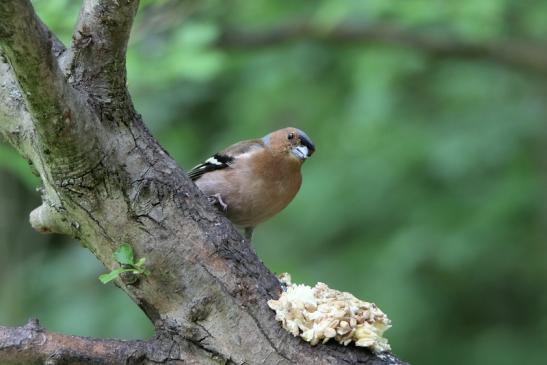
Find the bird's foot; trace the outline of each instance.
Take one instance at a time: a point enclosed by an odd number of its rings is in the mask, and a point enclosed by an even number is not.
[[[221,207],[223,212],[226,212],[228,207],[228,206],[223,200],[220,194],[218,193],[213,195],[212,195],[209,197],[212,203],[216,205],[217,204]]]

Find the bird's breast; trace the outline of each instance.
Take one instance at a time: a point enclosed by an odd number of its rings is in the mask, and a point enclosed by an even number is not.
[[[299,164],[294,164],[292,160],[284,161],[266,155],[262,158],[243,158],[235,161],[233,165],[226,169],[212,172],[205,175],[196,182],[199,188],[209,195],[220,194],[227,206],[226,216],[235,224],[244,227],[253,227],[276,215],[292,201],[300,188],[302,180]]]

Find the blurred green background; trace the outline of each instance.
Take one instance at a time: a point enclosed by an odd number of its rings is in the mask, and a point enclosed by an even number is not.
[[[547,43],[547,2],[514,0],[405,1],[365,0],[271,1],[217,0],[183,1],[143,1],[128,50],[128,82],[137,108],[156,137],[184,168],[189,168],[216,151],[236,141],[256,137],[289,124],[307,131],[317,145],[317,152],[304,166],[304,185],[294,202],[280,215],[255,230],[254,247],[272,271],[292,273],[293,281],[313,284],[318,281],[376,303],[391,317],[394,326],[386,333],[396,355],[414,364],[544,364],[547,358],[547,96],[546,75],[524,67],[515,67],[481,57],[440,56],[416,47],[404,47],[383,42],[346,44],[303,39],[278,45],[239,50],[222,48],[216,43],[224,28],[237,28],[251,33],[305,21],[326,32],[339,24],[370,25],[389,24],[423,36],[480,43],[517,39]],[[135,305],[112,285],[103,285],[96,279],[105,268],[77,243],[59,236],[42,236],[30,230],[28,213],[39,204],[38,180],[8,146],[0,144],[0,324],[18,325],[35,316],[50,330],[81,335],[128,338],[151,337],[153,328]],[[67,43],[81,2],[71,0],[34,0],[34,5],[47,24]]]

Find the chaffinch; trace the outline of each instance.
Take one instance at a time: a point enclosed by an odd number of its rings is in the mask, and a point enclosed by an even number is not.
[[[290,203],[300,188],[302,179],[301,172],[301,167],[304,161],[314,153],[315,147],[310,138],[301,130],[294,128],[285,128],[273,132],[262,138],[242,141],[230,146],[207,160],[203,163],[196,166],[189,172],[189,176],[205,194],[214,198],[225,214],[235,225],[244,228],[246,238],[250,240],[255,227],[278,213]]]

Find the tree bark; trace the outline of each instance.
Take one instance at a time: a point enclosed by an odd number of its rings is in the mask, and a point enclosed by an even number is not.
[[[331,344],[313,347],[283,330],[266,304],[268,299],[277,298],[281,292],[279,281],[262,263],[252,248],[229,222],[214,210],[203,195],[149,133],[140,116],[134,109],[126,87],[125,52],[130,29],[138,4],[137,0],[84,0],[71,47],[66,49],[37,17],[29,0],[3,0],[0,4],[0,48],[3,55],[0,64],[0,132],[30,163],[43,182],[42,203],[30,216],[32,226],[43,232],[59,232],[79,239],[109,270],[119,267],[111,255],[123,243],[131,244],[137,258],[145,257],[149,275],[133,280],[116,279],[116,284],[129,295],[155,325],[156,337],[149,341],[100,340],[48,333],[33,320],[23,327],[13,328],[0,327],[0,363],[5,364],[214,364],[399,364],[403,363],[389,353],[376,355],[365,349]]]

